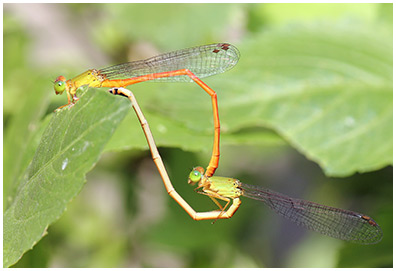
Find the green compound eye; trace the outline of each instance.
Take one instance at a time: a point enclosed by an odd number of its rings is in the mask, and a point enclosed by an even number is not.
[[[62,94],[65,91],[66,87],[66,82],[64,77],[62,76],[60,76],[55,80],[54,87],[55,92],[58,96],[58,94]]]
[[[194,183],[198,182],[202,179],[203,175],[200,171],[195,169],[196,170],[191,171],[190,175],[189,176],[189,182]]]

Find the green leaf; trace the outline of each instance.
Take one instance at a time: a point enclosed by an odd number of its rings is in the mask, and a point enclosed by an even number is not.
[[[19,96],[18,104],[13,105],[14,111],[9,118],[8,125],[4,137],[4,156],[8,159],[4,159],[3,166],[4,170],[3,177],[3,209],[6,209],[9,202],[12,198],[19,184],[20,179],[30,162],[33,156],[38,144],[37,140],[41,135],[45,126],[41,120],[48,106],[49,98],[47,90],[42,81],[36,78],[30,81],[28,77],[24,82],[28,85],[33,85],[36,87],[33,91],[29,91]]]
[[[265,127],[273,129],[303,154],[319,164],[328,176],[347,176],[357,172],[366,172],[381,168],[392,163],[393,136],[392,131],[392,79],[393,73],[391,32],[365,24],[321,24],[317,23],[276,29],[258,34],[245,43],[237,45],[241,52],[241,60],[233,70],[213,79],[213,84],[208,84],[218,92],[219,106],[222,129],[222,137],[228,133],[251,127]],[[151,109],[171,117],[192,129],[211,129],[207,118],[196,116],[211,116],[211,106],[206,97],[198,95],[196,91],[176,90],[174,86],[174,91],[161,91],[155,97]],[[182,96],[185,102],[180,102]]]
[[[263,119],[295,147],[322,167],[328,176],[346,176],[354,173],[376,170],[392,163],[392,107],[392,73],[392,41],[387,34],[368,26],[366,28],[344,25],[332,26],[319,24],[315,26],[294,28],[277,33],[269,33],[260,40],[264,50],[249,48],[259,53],[258,60],[252,59],[250,64],[264,71],[264,78],[255,77],[256,81],[265,91],[258,100],[262,101],[260,113]],[[269,94],[272,96],[266,101],[262,100]]]
[[[48,226],[59,218],[65,210],[67,205],[77,194],[81,189],[85,181],[85,175],[96,163],[106,143],[112,135],[116,127],[125,116],[130,107],[130,103],[127,99],[112,96],[103,91],[90,90],[70,109],[65,109],[55,114],[43,135],[40,144],[30,165],[23,176],[14,199],[4,215],[4,266],[8,267],[16,262],[27,250],[32,248],[46,233]]]

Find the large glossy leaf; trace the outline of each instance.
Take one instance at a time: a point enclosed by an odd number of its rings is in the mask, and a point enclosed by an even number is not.
[[[65,109],[55,114],[43,135],[39,146],[31,163],[24,174],[16,193],[13,197],[9,208],[4,213],[4,249],[3,254],[4,266],[9,266],[16,262],[19,258],[45,235],[48,226],[59,218],[72,198],[76,196],[85,182],[85,175],[94,165],[98,159],[101,152],[117,126],[129,110],[130,104],[127,99],[120,97],[115,97],[102,91],[89,90],[71,109]]]
[[[264,78],[254,77],[260,82],[264,92],[259,100],[263,99],[257,113],[292,144],[309,158],[319,163],[327,174],[333,176],[345,176],[358,172],[365,172],[378,169],[392,163],[392,108],[392,73],[392,41],[387,34],[370,27],[342,25],[319,25],[306,28],[289,29],[278,33],[267,33],[261,41],[262,51],[256,49],[262,61],[255,61],[251,64],[264,72]],[[258,95],[256,86],[253,95]],[[270,80],[265,83],[267,75]]]

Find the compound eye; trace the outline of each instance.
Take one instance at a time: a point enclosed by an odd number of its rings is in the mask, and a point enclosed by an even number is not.
[[[202,174],[199,170],[195,170],[191,171],[191,172],[189,176],[189,181],[193,183],[199,182],[202,178],[203,175]]]
[[[54,88],[56,95],[61,94],[65,91],[66,87],[66,82],[63,76],[59,76],[55,81],[54,84]]]

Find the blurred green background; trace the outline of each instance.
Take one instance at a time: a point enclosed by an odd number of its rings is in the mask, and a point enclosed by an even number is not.
[[[364,246],[348,243],[303,230],[275,215],[261,203],[242,198],[242,206],[231,220],[194,222],[167,194],[146,145],[140,126],[132,111],[125,119],[108,144],[98,163],[87,175],[87,182],[80,193],[67,206],[67,211],[48,228],[48,233],[14,267],[393,267],[392,120],[392,23],[392,4],[4,4],[4,53],[3,115],[4,139],[4,202],[6,211],[13,185],[24,173],[37,146],[41,135],[57,107],[66,103],[66,96],[54,96],[52,83],[57,76],[73,77],[90,68],[97,68],[152,56],[158,53],[214,42],[231,42],[239,48],[241,55],[240,64],[225,74],[203,80],[218,93],[222,129],[221,161],[216,175],[234,177],[248,183],[261,185],[288,195],[371,215],[383,228],[384,238],[378,245]],[[209,97],[194,84],[143,83],[132,87],[150,124],[174,187],[196,210],[205,211],[215,209],[211,200],[195,193],[187,183],[187,177],[192,167],[199,165],[206,166],[210,158],[212,143],[212,121]],[[311,116],[324,119],[315,126]],[[345,129],[358,126],[352,135]],[[344,121],[342,127],[337,125],[339,118]]]

